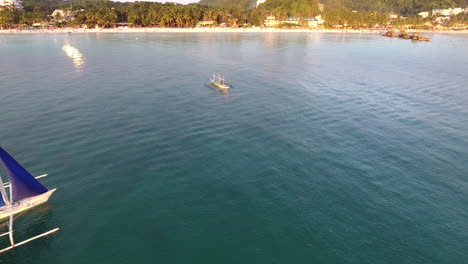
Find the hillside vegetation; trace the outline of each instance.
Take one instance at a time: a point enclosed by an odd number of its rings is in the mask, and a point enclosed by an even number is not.
[[[325,4],[326,9],[337,9],[344,8],[364,12],[370,12],[374,11],[384,13],[395,13],[404,15],[415,14],[422,11],[427,11],[438,8],[464,7],[468,7],[468,0],[320,0],[320,3]],[[316,12],[318,1],[314,0],[268,0],[260,6],[268,10],[277,10],[279,9],[285,12],[299,14],[307,14]],[[256,3],[256,0],[202,0],[198,3],[206,6],[223,8],[228,7],[236,7],[245,9],[255,7]]]
[[[236,7],[244,9],[248,9],[256,7],[256,0],[201,0],[198,4],[203,5],[211,7],[221,8]]]

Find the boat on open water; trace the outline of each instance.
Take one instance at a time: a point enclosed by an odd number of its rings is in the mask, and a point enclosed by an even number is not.
[[[49,190],[38,181],[37,179],[47,176],[46,174],[34,177],[25,169],[11,156],[2,148],[0,146],[0,160],[6,172],[9,182],[5,183],[4,184],[0,176],[0,220],[7,218],[9,218],[9,231],[0,235],[0,237],[7,236],[8,234],[10,241],[10,246],[0,250],[0,253],[7,251],[36,239],[53,233],[59,230],[59,227],[18,243],[15,243],[13,237],[13,215],[20,213],[35,207],[48,201],[50,197],[56,190],[56,188]],[[9,189],[9,197],[8,197],[6,189]]]
[[[224,77],[221,77],[221,76],[219,73],[217,77],[216,74],[213,74],[212,79],[210,79],[210,84],[215,87],[222,90],[227,91],[230,87],[230,85],[226,83]]]

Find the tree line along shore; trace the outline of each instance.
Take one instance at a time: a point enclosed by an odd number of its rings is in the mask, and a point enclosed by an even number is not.
[[[269,0],[253,8],[235,5],[219,6],[210,4],[210,1],[203,0],[199,3],[184,5],[173,3],[145,2],[116,2],[105,0],[24,0],[22,8],[6,7],[0,9],[0,29],[7,29],[58,28],[62,27],[75,28],[110,28],[123,27],[127,28],[158,27],[192,28],[197,27],[227,27],[232,28],[271,27],[293,29],[303,29],[312,27],[316,29],[336,29],[347,30],[401,28],[408,30],[468,30],[468,14],[464,12],[443,21],[437,21],[437,16],[430,15],[425,17],[406,11],[406,15],[397,15],[391,12],[381,12],[373,10],[355,10],[339,4],[321,4],[316,0]],[[311,24],[310,18],[319,18],[320,23]],[[267,18],[278,22],[269,25]],[[203,3],[208,2],[209,6]]]

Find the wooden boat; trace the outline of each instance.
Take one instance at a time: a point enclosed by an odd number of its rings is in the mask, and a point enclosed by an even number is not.
[[[222,90],[228,90],[230,87],[230,85],[226,83],[224,77],[221,77],[219,73],[217,77],[214,73],[212,79],[210,79],[210,84],[213,86]]]
[[[15,160],[2,148],[0,146],[0,159],[10,182],[4,184],[0,176],[0,191],[1,195],[0,200],[0,220],[4,219],[9,217],[9,231],[0,235],[0,237],[7,236],[8,234],[10,241],[10,246],[1,250],[0,253],[7,251],[36,239],[53,233],[59,230],[59,227],[18,243],[14,243],[13,232],[13,215],[30,209],[41,204],[45,203],[56,190],[56,189],[49,190],[40,183],[37,179],[47,176],[46,174],[34,177]],[[6,189],[9,189],[9,199],[6,190]]]

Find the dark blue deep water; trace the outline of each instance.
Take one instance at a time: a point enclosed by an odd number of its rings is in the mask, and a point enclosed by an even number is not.
[[[19,241],[54,227],[61,227],[60,233],[30,243],[0,256],[0,263],[80,263],[217,263],[390,263],[468,263],[468,35],[432,35],[433,42],[421,43],[366,34],[283,33],[279,34],[217,34],[209,33],[91,34],[61,34],[1,34],[0,39],[0,144],[34,175],[49,173],[42,181],[49,188],[59,188],[48,203],[15,218],[15,238]],[[234,86],[228,94],[205,86],[213,72],[220,72]],[[4,236],[1,247],[8,245]]]

